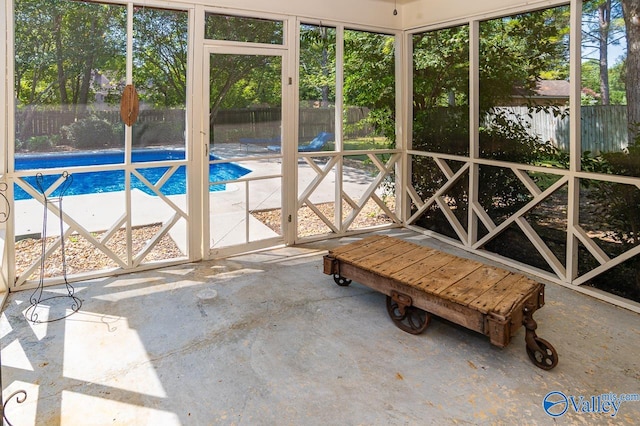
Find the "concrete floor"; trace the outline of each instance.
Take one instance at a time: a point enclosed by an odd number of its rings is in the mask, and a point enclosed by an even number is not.
[[[292,247],[274,249],[218,261],[205,262],[75,284],[76,294],[84,300],[80,311],[61,321],[34,325],[24,318],[31,292],[11,293],[0,321],[4,397],[21,388],[28,393],[25,403],[7,402],[6,416],[15,425],[266,425],[583,424],[637,424],[640,414],[640,401],[622,403],[617,414],[576,412],[572,407],[557,420],[543,412],[543,397],[554,390],[585,401],[602,394],[640,393],[640,315],[551,283],[546,286],[546,306],[536,313],[539,335],[553,344],[559,353],[560,364],[551,372],[536,368],[526,357],[523,327],[506,349],[493,348],[486,337],[436,318],[424,334],[416,336],[399,331],[387,316],[384,296],[356,283],[341,288],[322,272],[322,257],[328,248],[356,239],[347,238]],[[400,229],[392,234],[462,254],[433,240]],[[69,304],[67,299],[54,299],[49,312],[41,310],[41,317],[65,314]]]

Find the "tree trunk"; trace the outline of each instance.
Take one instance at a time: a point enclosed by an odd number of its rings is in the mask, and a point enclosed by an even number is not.
[[[213,126],[221,105],[226,95],[234,84],[240,79],[238,78],[233,78],[233,76],[229,76],[225,83],[218,94],[216,99],[211,103],[209,121],[210,126]]]
[[[639,136],[640,116],[640,17],[640,2],[637,0],[622,0],[623,11],[625,26],[627,45],[626,74],[626,80],[627,113],[629,128],[628,132],[630,144]]]
[[[57,77],[58,83],[58,87],[60,98],[60,104],[65,105],[69,104],[66,85],[67,81],[64,69],[64,47],[62,41],[62,14],[57,13],[54,19],[55,42],[56,50]]]
[[[611,16],[611,0],[608,0],[598,7],[599,25],[599,66],[601,101],[602,105],[610,105],[610,100],[609,80],[608,71],[608,47]]]
[[[84,66],[82,77],[80,84],[78,100],[79,108],[80,112],[85,112],[89,100],[89,95],[91,79],[94,65],[94,59],[96,55],[95,51],[96,47],[93,43],[89,43],[89,47],[85,53],[86,56]],[[99,37],[96,30],[96,18],[94,17],[91,23],[91,29],[89,33],[91,37]]]
[[[320,27],[320,34],[321,34],[323,49],[322,47],[321,66],[322,72],[324,79],[328,79],[329,74],[328,61],[328,51],[326,47],[327,43],[327,27]],[[325,108],[329,106],[329,87],[325,83],[322,87],[322,94],[321,107]]]

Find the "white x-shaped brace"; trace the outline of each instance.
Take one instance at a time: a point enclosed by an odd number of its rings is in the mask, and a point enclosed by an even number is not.
[[[59,206],[55,203],[47,202],[46,207],[57,217],[61,217],[67,227],[62,236],[58,236],[54,242],[46,247],[44,255],[46,259],[61,246],[62,241],[74,233],[80,235],[117,264],[121,268],[135,267],[140,265],[144,259],[155,246],[181,218],[187,219],[187,214],[160,191],[162,187],[171,176],[177,171],[180,166],[173,166],[168,168],[161,178],[154,185],[135,169],[131,172],[159,197],[175,210],[174,214],[164,222],[159,230],[131,260],[124,260],[110,249],[107,244],[120,228],[126,225],[127,219],[126,212],[121,215],[107,231],[103,233],[99,239],[81,225],[64,211],[61,212]],[[45,196],[20,177],[16,182],[22,189],[43,205],[45,204]],[[38,259],[25,270],[16,281],[17,286],[23,284],[40,266],[41,259]],[[61,176],[44,191],[47,197],[51,194],[65,181]]]
[[[322,168],[313,161],[313,157],[309,156],[303,157],[307,164],[316,172],[316,176],[298,198],[298,210],[304,205],[309,207],[327,226],[333,233],[340,233],[341,230],[347,230],[358,216],[361,211],[368,201],[370,199],[374,200],[379,207],[395,222],[399,222],[397,215],[393,212],[375,192],[380,186],[387,176],[393,172],[397,163],[401,157],[400,153],[393,154],[385,164],[375,153],[368,153],[367,156],[376,167],[378,171],[377,175],[357,202],[352,198],[341,188],[340,193],[341,198],[340,203],[336,203],[336,209],[342,209],[341,201],[344,201],[353,209],[343,222],[338,219],[342,216],[337,214],[333,221],[325,216],[314,203],[310,201],[310,197],[329,174],[339,160],[340,156],[334,156]],[[340,225],[336,225],[339,221]]]
[[[469,235],[465,228],[460,222],[451,209],[445,199],[445,195],[470,169],[471,163],[464,164],[455,174],[444,159],[435,157],[434,161],[448,181],[424,202],[410,183],[406,189],[409,196],[418,208],[409,219],[407,223],[413,223],[431,206],[436,203],[462,242],[474,249],[480,249],[515,222],[557,275],[563,278],[566,276],[566,269],[560,261],[527,221],[525,215],[540,203],[567,183],[569,177],[562,177],[543,192],[525,171],[514,167],[510,168],[527,189],[533,198],[525,205],[499,225],[494,222],[477,200],[471,201],[469,208],[488,230],[487,234],[477,241],[469,241]],[[603,254],[594,242],[590,241],[587,247],[591,250],[596,250]]]

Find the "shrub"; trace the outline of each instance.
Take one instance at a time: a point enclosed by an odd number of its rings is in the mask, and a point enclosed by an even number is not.
[[[520,117],[509,116],[505,111],[495,109],[487,117],[484,126],[480,128],[480,150],[482,158],[525,164],[535,164],[555,153],[550,143],[530,134],[527,122]],[[509,169],[499,167],[481,166],[479,174],[480,187],[478,196],[480,203],[491,217],[499,221],[512,214],[529,201],[531,196],[515,174]],[[468,130],[459,122],[466,123],[464,111],[453,108],[439,114],[435,109],[428,122],[414,127],[414,148],[463,155],[468,151]],[[412,182],[417,193],[425,200],[436,192],[445,181],[445,177],[439,169],[431,160],[414,158]],[[453,185],[446,194],[449,204],[463,215],[468,201],[468,186],[463,178],[458,185]],[[434,204],[430,211],[425,212],[424,220],[429,221],[438,207]],[[456,162],[450,162],[451,167]]]
[[[42,135],[38,136],[34,136],[30,137],[25,141],[16,143],[17,151],[32,152],[43,152],[52,151],[57,145],[61,138],[59,135]]]
[[[160,121],[156,122],[144,122],[135,125],[133,129],[133,146],[140,147],[154,145],[173,145],[175,144],[184,145],[185,138],[184,131],[184,123],[165,121]]]
[[[94,115],[91,115],[67,126],[62,126],[61,131],[62,135],[66,138],[70,145],[78,149],[97,148],[106,148],[122,145],[122,139],[117,137],[112,125],[108,121],[99,118]]]
[[[434,152],[452,154],[467,155],[469,148],[469,109],[467,105],[461,107],[436,107],[422,110],[416,109],[414,113],[413,133],[414,131],[413,149]]]

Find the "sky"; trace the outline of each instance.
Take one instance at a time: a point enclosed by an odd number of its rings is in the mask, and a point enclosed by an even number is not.
[[[622,18],[617,18],[611,28],[618,28],[618,30],[613,30],[611,35],[609,36],[614,39],[609,41],[608,50],[608,57],[609,67],[612,67],[621,61],[626,56],[627,50],[627,45],[624,28],[624,23],[621,22]],[[593,17],[587,19],[583,16],[584,19],[582,28],[583,36],[583,53],[582,51],[583,60],[587,58],[599,59],[599,52],[593,41],[589,40],[588,42],[584,40],[585,34],[589,34],[593,29]],[[621,24],[623,28],[619,28]]]

